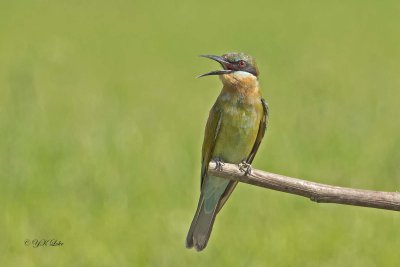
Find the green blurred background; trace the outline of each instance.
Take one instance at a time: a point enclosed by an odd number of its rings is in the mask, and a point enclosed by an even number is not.
[[[226,1],[25,1],[2,1],[0,8],[0,256],[1,266],[159,266],[400,266],[399,214],[395,212],[329,204],[316,204],[299,197],[241,184],[218,217],[207,249],[201,253],[185,249],[184,240],[197,204],[199,189],[200,151],[206,117],[222,85],[217,78],[194,79],[197,75],[218,68],[217,64],[196,56],[203,53],[218,54],[234,51],[244,51],[256,57],[261,73],[263,96],[268,100],[271,112],[269,129],[253,164],[255,168],[329,184],[378,190],[395,191],[400,189],[400,126],[399,122],[400,82],[400,3],[396,1]],[[65,243],[62,247],[33,248],[24,246],[24,239],[55,238]]]

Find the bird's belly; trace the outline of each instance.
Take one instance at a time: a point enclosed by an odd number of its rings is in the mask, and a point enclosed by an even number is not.
[[[248,109],[231,108],[224,111],[220,131],[217,138],[213,156],[213,158],[220,157],[223,161],[233,163],[238,163],[246,159],[249,155],[252,149],[256,139],[259,127],[259,123],[261,118],[254,108]]]

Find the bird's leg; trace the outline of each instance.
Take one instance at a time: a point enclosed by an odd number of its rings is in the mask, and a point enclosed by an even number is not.
[[[217,157],[212,160],[216,163],[214,164],[216,164],[215,169],[219,171],[222,171],[222,166],[225,165],[225,164],[220,157]]]
[[[239,162],[239,170],[243,172],[244,172],[245,175],[251,174],[252,170],[252,168],[251,164],[247,163],[244,159],[240,164]]]

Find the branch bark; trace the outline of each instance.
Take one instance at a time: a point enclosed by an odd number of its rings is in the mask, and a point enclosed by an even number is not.
[[[254,169],[252,170],[251,174],[244,175],[244,172],[240,171],[237,165],[225,163],[222,167],[222,171],[216,170],[216,166],[214,162],[210,162],[208,172],[211,175],[229,179],[257,186],[279,191],[301,196],[308,198],[313,201],[320,203],[332,203],[348,205],[368,207],[382,209],[400,211],[400,192],[391,192],[377,191],[349,188],[334,186],[312,182]]]

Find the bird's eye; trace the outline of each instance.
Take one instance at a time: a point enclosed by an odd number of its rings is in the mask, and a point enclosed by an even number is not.
[[[240,67],[242,68],[246,66],[246,62],[242,60],[241,59],[238,63],[239,67]]]

